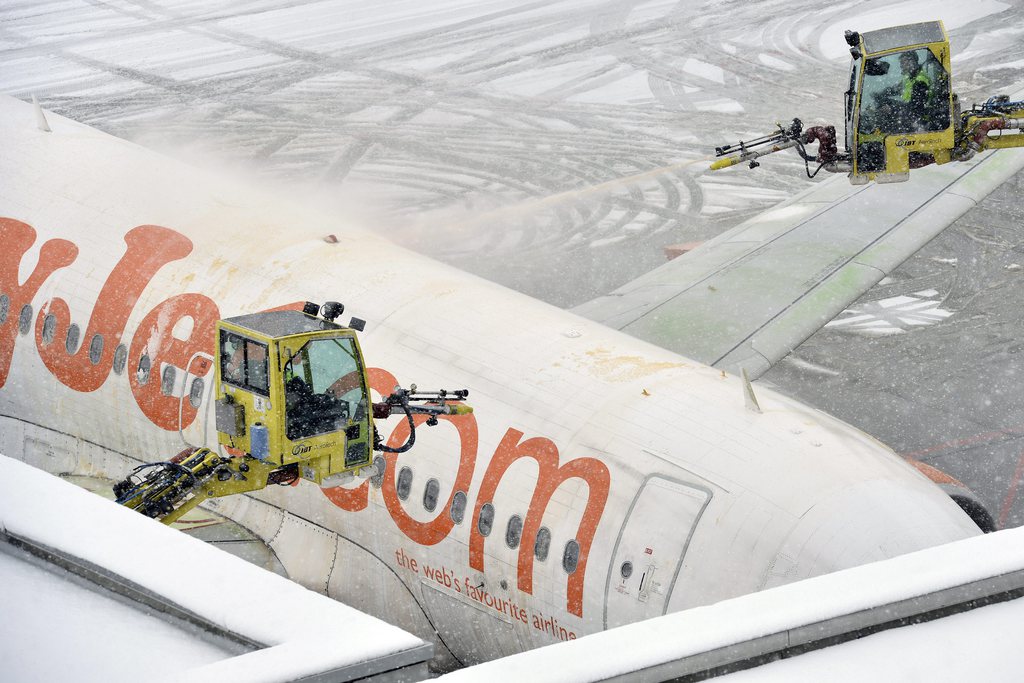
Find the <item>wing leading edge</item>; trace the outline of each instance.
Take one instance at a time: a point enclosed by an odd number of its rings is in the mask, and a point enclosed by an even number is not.
[[[831,178],[614,291],[575,308],[574,312],[691,358],[736,374],[745,369],[752,380],[767,370],[1024,166],[1024,150],[1001,150],[969,164],[951,164],[917,170],[911,183],[851,187],[844,176]]]

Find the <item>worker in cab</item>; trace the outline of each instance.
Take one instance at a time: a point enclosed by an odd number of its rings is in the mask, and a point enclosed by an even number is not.
[[[932,80],[922,68],[916,50],[902,53],[899,60],[901,71],[901,77],[899,97],[902,104],[900,108],[901,118],[901,128],[908,132],[915,132],[929,129],[929,116],[934,95]]]
[[[292,440],[308,437],[316,433],[313,390],[309,383],[306,371],[306,353],[304,349],[289,359],[284,368],[286,416],[287,422],[287,437]]]
[[[899,53],[898,57],[891,55],[868,60],[865,67],[864,92],[866,98],[860,124],[860,133],[872,133],[876,131],[886,134],[906,134],[936,129],[931,124],[932,104],[935,99],[933,82],[922,65],[918,49]],[[893,67],[898,62],[900,71],[897,76]]]

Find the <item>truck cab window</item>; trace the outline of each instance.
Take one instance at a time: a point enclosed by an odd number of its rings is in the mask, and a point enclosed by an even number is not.
[[[220,340],[220,366],[223,381],[239,386],[245,386],[244,349],[244,339],[238,335],[222,332]]]
[[[219,342],[220,367],[222,381],[264,396],[269,396],[269,380],[268,376],[267,345],[222,330]]]
[[[948,127],[949,78],[943,66],[926,47],[868,59],[865,65],[861,98],[859,133],[868,134],[878,131],[887,134],[899,134],[941,131]]]
[[[269,387],[267,355],[267,347],[257,342],[247,340],[245,351],[246,383],[254,389],[266,394]]]
[[[293,440],[344,429],[358,414],[360,403],[366,405],[368,401],[362,373],[351,338],[320,339],[309,342],[285,364],[284,371],[287,424],[287,438]]]

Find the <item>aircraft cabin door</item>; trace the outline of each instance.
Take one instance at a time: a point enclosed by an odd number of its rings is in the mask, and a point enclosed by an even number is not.
[[[631,505],[613,550],[606,591],[604,626],[609,628],[662,615],[667,612],[667,603],[677,578],[693,532],[712,494],[704,487],[653,475],[644,482]]]

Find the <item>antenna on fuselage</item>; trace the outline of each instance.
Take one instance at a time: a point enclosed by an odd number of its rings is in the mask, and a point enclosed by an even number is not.
[[[762,412],[745,368],[741,368],[741,374],[744,390],[745,404],[747,409],[760,414]]]
[[[43,111],[39,103],[35,94],[33,92],[32,97],[32,101],[35,108],[37,120],[37,125],[38,129],[44,132],[51,132],[51,129],[47,121]]]

